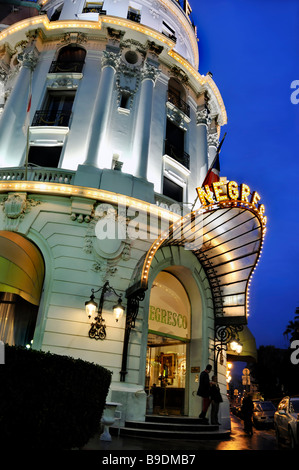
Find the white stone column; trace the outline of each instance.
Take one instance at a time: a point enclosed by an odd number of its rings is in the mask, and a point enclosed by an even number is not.
[[[216,154],[218,146],[219,146],[219,138],[217,130],[216,123],[212,121],[208,135],[209,158],[209,168],[211,164],[212,164]]]
[[[15,84],[6,104],[2,116],[0,126],[0,152],[1,166],[19,166],[24,158],[24,152],[26,145],[26,137],[22,129],[24,124],[26,115],[28,102],[30,81],[30,75],[34,69],[37,62],[38,53],[34,46],[26,49],[17,57],[21,65]]]
[[[102,68],[99,86],[96,98],[92,120],[90,128],[90,135],[89,146],[86,159],[84,164],[99,167],[101,162],[105,162],[107,157],[105,154],[105,142],[108,119],[110,111],[116,71],[120,58],[119,54],[108,51],[104,51],[102,61]]]
[[[209,115],[209,111],[206,105],[200,105],[197,109],[197,140],[198,144],[197,151],[197,156],[200,166],[200,180],[199,184],[202,183],[209,168],[209,164],[208,139],[208,128],[210,124],[211,120]]]
[[[147,173],[150,132],[152,111],[153,91],[155,81],[159,72],[158,68],[145,62],[141,75],[141,81],[140,94],[134,135],[133,148],[133,158],[136,163],[136,171],[135,176],[146,179]]]

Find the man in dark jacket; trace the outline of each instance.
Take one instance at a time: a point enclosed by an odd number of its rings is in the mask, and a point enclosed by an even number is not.
[[[200,420],[201,418],[205,424],[209,423],[207,417],[206,419],[206,414],[210,404],[210,387],[209,374],[212,368],[213,367],[209,364],[208,363],[205,370],[201,372],[199,382],[199,387],[197,392],[197,396],[198,395],[202,397],[202,410],[199,416]]]

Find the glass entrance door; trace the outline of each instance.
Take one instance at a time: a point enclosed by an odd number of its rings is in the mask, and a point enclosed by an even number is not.
[[[185,404],[186,352],[186,343],[172,340],[166,337],[150,334],[148,340],[146,374],[146,390],[147,394],[152,394],[153,400],[153,414],[176,415],[183,415]]]
[[[162,271],[156,278],[151,289],[149,313],[146,373],[146,392],[153,395],[153,413],[183,415],[186,409],[185,390],[187,386],[186,381],[186,368],[188,345],[190,338],[190,301],[182,284],[175,276],[168,272]]]

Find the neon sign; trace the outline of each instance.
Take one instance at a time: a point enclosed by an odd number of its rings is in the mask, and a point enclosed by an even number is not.
[[[240,203],[243,205],[249,206],[259,213],[259,215],[262,220],[263,225],[266,225],[267,218],[264,214],[265,212],[265,208],[264,204],[259,204],[261,197],[255,190],[252,194],[249,186],[245,184],[238,185],[238,183],[234,181],[225,182],[221,181],[212,183],[212,186],[206,185],[202,188],[200,187],[196,188],[199,199],[203,207],[204,206],[212,205],[216,203],[220,203],[231,202]]]

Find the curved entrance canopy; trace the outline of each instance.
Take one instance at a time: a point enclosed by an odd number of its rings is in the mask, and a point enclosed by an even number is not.
[[[176,222],[154,242],[137,269],[132,290],[147,289],[148,280],[150,275],[156,254],[161,247],[182,246],[187,250],[191,250],[200,262],[209,280],[213,296],[216,324],[247,324],[248,303],[250,279],[258,261],[261,252],[265,230],[266,219],[256,206],[247,202],[226,200],[222,203],[211,204],[186,215]]]
[[[29,302],[35,305],[39,305],[39,303],[44,276],[44,262],[41,254],[34,244],[22,236],[14,232],[4,231],[0,231],[0,291],[13,293],[17,294]]]

